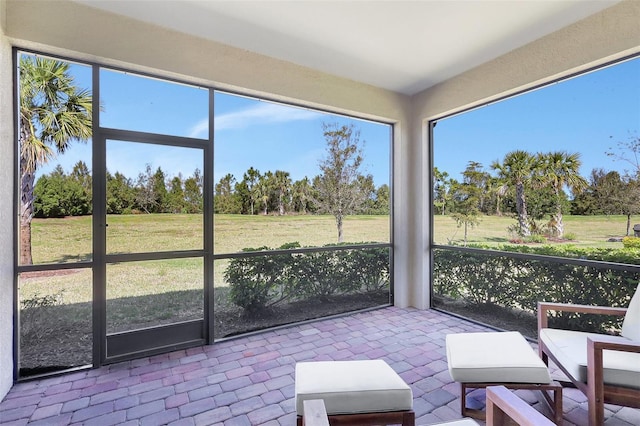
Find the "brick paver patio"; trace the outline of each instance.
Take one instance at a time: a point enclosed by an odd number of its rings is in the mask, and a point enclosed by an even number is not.
[[[448,372],[444,344],[445,334],[463,332],[488,331],[484,327],[436,312],[392,307],[275,330],[203,347],[194,348],[41,380],[16,384],[0,404],[0,424],[5,425],[63,425],[74,424],[97,425],[295,425],[294,390],[294,367],[296,362],[314,360],[384,359],[412,386],[417,423],[422,425],[459,418],[459,385],[453,382]],[[583,425],[587,423],[586,398],[576,389],[564,389],[564,417],[566,425]],[[640,410],[607,405],[606,424],[625,426],[640,424]],[[532,391],[519,391],[519,395],[541,411],[547,410]],[[483,406],[484,391],[474,391],[469,400],[470,405]]]

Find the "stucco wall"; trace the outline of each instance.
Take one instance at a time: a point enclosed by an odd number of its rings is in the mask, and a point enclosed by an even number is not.
[[[12,385],[13,377],[13,227],[12,203],[13,185],[13,154],[12,97],[11,48],[4,34],[4,27],[3,23],[5,0],[0,0],[0,401],[4,397]]]

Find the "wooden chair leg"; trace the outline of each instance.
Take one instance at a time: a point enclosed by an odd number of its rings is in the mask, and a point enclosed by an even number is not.
[[[403,417],[402,422],[402,426],[415,426],[415,412],[411,411],[404,414]]]
[[[594,347],[594,343],[589,338],[587,346],[587,386],[588,416],[589,426],[601,426],[604,422],[604,402],[603,353],[602,349]]]
[[[466,416],[466,387],[464,383],[460,383],[461,391],[461,406],[460,413],[462,416]]]

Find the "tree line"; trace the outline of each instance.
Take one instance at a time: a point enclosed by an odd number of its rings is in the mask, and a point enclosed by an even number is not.
[[[634,170],[621,174],[616,171],[606,171],[600,168],[592,170],[588,180],[579,174],[581,163],[580,154],[561,151],[544,153],[535,153],[519,150],[508,152],[501,161],[493,161],[488,172],[480,162],[469,161],[466,168],[462,173],[462,182],[450,177],[448,172],[433,168],[433,210],[438,214],[451,216],[465,230],[464,239],[466,243],[468,228],[478,225],[481,215],[514,215],[517,221],[509,230],[518,237],[527,238],[533,235],[545,235],[562,239],[564,235],[563,214],[584,215],[618,214],[627,216],[626,235],[630,234],[631,216],[640,213],[640,168],[633,154],[629,160],[628,152],[635,153],[640,147],[640,138],[636,137],[620,144],[618,153],[610,151],[606,154],[634,165]]]
[[[214,214],[276,215],[320,213],[323,207],[321,196],[321,176],[316,176],[311,181],[308,177],[293,182],[288,172],[278,170],[262,173],[251,166],[238,182],[232,174],[227,174],[215,184],[214,199]],[[169,177],[160,166],[155,169],[148,163],[144,172],[133,180],[118,172],[106,174],[106,214],[187,213],[203,213],[203,183],[201,171],[197,168],[189,178],[180,175]],[[39,176],[34,189],[34,217],[49,218],[88,215],[92,214],[92,176],[85,162],[79,160],[68,174],[59,164],[51,173]],[[375,188],[372,176],[357,175],[357,191],[362,193],[363,202],[356,213],[375,215],[389,214],[389,186],[385,184]]]

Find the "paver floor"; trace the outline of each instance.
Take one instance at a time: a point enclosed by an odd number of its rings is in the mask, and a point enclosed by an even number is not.
[[[0,424],[5,425],[66,425],[70,424],[101,425],[295,425],[294,388],[294,368],[297,361],[328,360],[383,359],[412,387],[417,424],[421,425],[459,418],[459,385],[453,382],[448,372],[445,351],[445,336],[450,333],[488,331],[483,327],[439,312],[391,307],[279,329],[206,346],[160,355],[45,379],[16,384],[0,404]],[[566,425],[586,425],[586,398],[576,389],[564,389],[564,417]],[[623,426],[640,425],[640,410],[607,405],[606,424]],[[547,409],[532,391],[517,391],[521,397],[543,412]],[[483,406],[484,391],[474,391],[469,398],[469,405]]]

